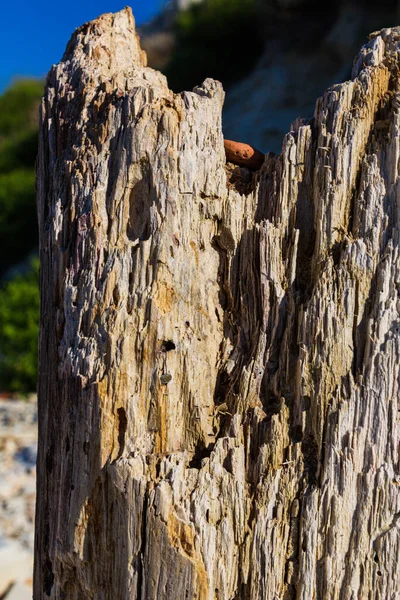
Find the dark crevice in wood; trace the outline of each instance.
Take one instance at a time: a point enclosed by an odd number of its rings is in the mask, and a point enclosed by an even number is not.
[[[230,375],[222,368],[217,375],[216,383],[214,393],[214,405],[217,406],[223,405],[226,401],[232,388],[232,379]]]
[[[254,192],[257,184],[257,175],[253,173],[249,168],[237,166],[232,163],[226,163],[225,169],[227,176],[227,187],[235,190],[239,193],[247,196]]]
[[[125,445],[125,438],[127,427],[127,418],[125,408],[121,407],[117,409],[118,421],[118,441],[119,447],[117,459],[121,457],[123,453]]]
[[[153,203],[150,186],[149,178],[144,177],[143,179],[135,183],[131,189],[129,201],[130,210],[127,228],[127,236],[129,240],[133,242],[137,240],[142,241],[148,240],[151,234],[151,208]]]
[[[204,445],[200,444],[197,446],[193,455],[188,464],[188,468],[200,469],[202,465],[201,464],[203,460],[210,457],[213,450],[215,446],[215,442],[206,447]]]
[[[160,350],[162,352],[168,352],[176,349],[175,343],[171,340],[164,340],[161,345]]]
[[[53,442],[50,447],[48,449],[46,455],[46,471],[49,476],[52,472],[54,463],[54,452],[55,448]]]
[[[137,589],[136,598],[139,600],[143,598],[144,574],[144,564],[146,548],[147,526],[147,514],[149,502],[148,494],[147,489],[144,494],[143,500],[142,511],[141,534],[141,544],[140,551],[137,562]]]
[[[45,562],[43,566],[43,591],[46,595],[50,597],[52,589],[54,582],[54,576],[52,562],[47,554]]]
[[[318,444],[313,434],[309,433],[304,436],[302,442],[301,448],[302,448],[304,463],[304,471],[307,481],[310,486],[315,486],[317,482],[318,469],[319,465],[319,453]]]
[[[354,301],[353,328],[352,331],[353,353],[352,369],[352,373],[354,380],[356,380],[359,363],[359,353],[362,352],[362,348],[359,348],[358,341],[358,324],[360,300],[359,295],[360,295],[359,290],[360,285],[358,279],[355,279],[354,285],[355,287],[354,296],[355,294]]]

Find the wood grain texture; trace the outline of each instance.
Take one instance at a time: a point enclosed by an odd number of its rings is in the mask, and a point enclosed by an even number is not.
[[[41,247],[41,304],[38,485],[34,600],[130,600],[393,599],[400,597],[399,546],[399,412],[400,301],[399,198],[400,97],[398,90],[399,28],[375,33],[356,59],[351,81],[331,87],[317,102],[313,120],[296,122],[283,141],[281,156],[268,155],[260,172],[226,166],[221,121],[224,94],[220,84],[209,79],[192,91],[173,95],[162,75],[146,67],[129,8],[86,24],[75,33],[61,62],[50,71],[41,110],[38,200]]]

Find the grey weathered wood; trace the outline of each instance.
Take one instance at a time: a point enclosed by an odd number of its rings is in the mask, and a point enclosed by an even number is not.
[[[281,156],[268,156],[257,174],[225,163],[221,117],[224,95],[220,83],[208,79],[195,90],[174,96],[161,74],[146,68],[129,8],[86,24],[75,33],[61,62],[50,71],[41,110],[38,200],[41,246],[42,311],[40,345],[38,494],[36,532],[35,599],[233,600],[280,599],[395,599],[400,597],[399,544],[399,408],[400,303],[399,200],[400,97],[398,90],[399,28],[374,34],[355,61],[352,80],[332,87],[318,102],[312,122],[297,121],[284,140]]]

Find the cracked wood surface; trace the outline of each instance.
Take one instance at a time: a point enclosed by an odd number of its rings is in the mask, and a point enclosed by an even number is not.
[[[351,81],[331,87],[318,101],[312,121],[297,121],[284,139],[281,156],[267,155],[261,170],[254,172],[226,163],[221,118],[224,95],[221,84],[209,79],[192,91],[173,95],[164,76],[146,67],[129,8],[114,15],[106,14],[76,31],[61,62],[50,71],[42,104],[38,169],[38,205],[41,247],[41,313],[39,403],[39,439],[34,598],[58,600],[186,600],[395,599],[400,597],[399,544],[400,486],[399,443],[400,267],[399,242],[400,99],[398,67],[400,28],[374,33],[355,61]]]

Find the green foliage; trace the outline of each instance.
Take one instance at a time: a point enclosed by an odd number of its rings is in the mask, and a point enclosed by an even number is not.
[[[24,274],[18,274],[4,284],[0,290],[0,389],[21,393],[35,391],[36,387],[38,351],[39,297],[39,259],[33,259],[29,271]]]
[[[39,101],[43,93],[43,83],[37,80],[26,79],[17,81],[0,96],[0,137],[9,136],[23,131],[27,128],[37,127],[38,117],[38,109]]]
[[[37,223],[35,197],[35,174],[33,169],[19,169],[6,173],[0,174],[0,230],[3,251],[0,256],[0,271],[5,269],[25,258],[28,253],[37,246]]]
[[[27,129],[5,138],[0,141],[0,173],[6,173],[14,169],[24,167],[33,170],[37,153],[38,134],[37,127],[27,127]]]
[[[0,235],[2,252],[0,252],[0,278],[14,264],[20,261],[37,248],[38,244],[35,192],[35,173],[34,168],[37,152],[38,108],[43,89],[42,83],[36,80],[19,80],[0,97]]]
[[[207,77],[212,77],[223,82],[225,87],[247,74],[261,52],[263,45],[261,36],[258,29],[257,8],[257,0],[206,0],[202,3],[195,5],[178,16],[176,31],[176,46],[171,60],[167,67],[166,72],[170,87],[175,91],[189,89],[201,83]]]
[[[37,248],[38,242],[35,194],[35,161],[37,153],[38,108],[43,89],[42,83],[36,80],[22,80],[17,82],[0,97],[0,234],[1,238],[0,267],[0,279],[12,267],[25,259],[27,255]],[[34,259],[27,273],[23,273],[19,265],[19,274],[4,282],[0,290],[0,390],[20,393],[34,391],[36,387],[37,363],[37,345],[39,314],[38,260]]]

